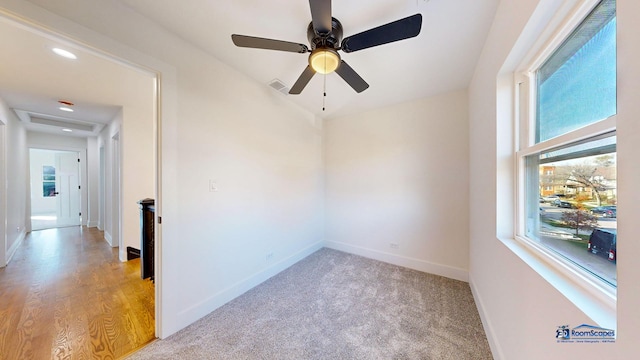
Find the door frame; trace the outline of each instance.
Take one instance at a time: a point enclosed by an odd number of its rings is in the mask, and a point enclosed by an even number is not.
[[[54,155],[59,152],[72,153],[79,159],[81,159],[77,166],[78,174],[78,183],[81,187],[79,203],[80,207],[79,210],[83,216],[78,217],[83,219],[80,222],[80,226],[86,225],[88,220],[86,215],[88,206],[87,187],[87,176],[83,176],[82,173],[86,174],[87,168],[83,159],[86,159],[86,150],[70,147],[66,148],[63,146],[56,147],[48,146],[33,146],[32,144],[28,144],[28,166],[31,167],[31,150],[37,150],[50,151],[54,153]],[[33,213],[32,199],[30,196],[26,205],[28,216],[29,217],[26,226],[28,231],[33,231],[33,226],[31,220]],[[29,181],[27,185],[27,190],[31,195],[33,181]],[[35,175],[29,172],[28,180],[33,180],[31,176]],[[56,202],[56,208],[59,208],[59,200],[57,197]],[[58,174],[56,174],[56,182],[58,182]],[[55,228],[59,227],[57,223],[54,227]]]
[[[33,149],[74,152],[78,153],[79,159],[81,160],[79,166],[79,173],[81,190],[80,195],[81,198],[80,211],[83,215],[82,217],[81,226],[86,226],[88,210],[88,195],[87,188],[88,190],[87,175],[87,149],[73,147],[44,145],[36,143],[28,143],[28,154],[32,148]],[[27,213],[30,217],[32,212],[31,205],[31,200],[29,199],[26,205]],[[33,231],[32,230],[30,218],[26,221],[27,232]],[[27,185],[27,192],[31,193],[31,181]],[[29,156],[29,165],[30,163],[30,154]],[[30,173],[29,178],[30,180]]]
[[[114,247],[119,246],[118,252],[120,261],[126,261],[126,249],[124,249],[122,231],[122,170],[121,161],[122,157],[121,153],[122,151],[120,137],[120,129],[110,138],[112,153],[111,165],[112,189],[111,193],[112,213],[111,231],[112,239],[112,246]]]
[[[116,42],[89,28],[78,27],[76,23],[70,22],[55,14],[44,14],[36,7],[15,6],[8,4],[0,9],[0,18],[11,22],[49,38],[91,52],[115,63],[146,73],[155,78],[155,84],[153,97],[154,107],[153,119],[155,160],[155,226],[155,320],[155,333],[157,337],[164,338],[163,332],[173,333],[172,329],[164,329],[163,322],[164,303],[163,298],[163,244],[163,227],[160,220],[163,214],[163,205],[165,201],[172,204],[178,202],[175,194],[169,193],[165,199],[162,195],[163,186],[175,187],[175,177],[169,176],[163,180],[163,171],[174,175],[178,162],[176,156],[172,155],[163,158],[163,148],[175,149],[177,118],[177,70],[174,66],[122,43]],[[168,207],[172,216],[177,215],[175,208]],[[163,117],[168,119],[164,125],[172,129],[163,129]],[[84,158],[86,162],[86,152]],[[84,198],[88,198],[85,193]]]
[[[105,175],[106,177],[106,171],[105,148],[103,143],[99,148],[99,159],[98,194],[98,223],[97,228],[103,232],[105,228],[105,216],[106,206],[105,202],[106,186]]]
[[[0,117],[0,268],[7,266],[6,249],[7,242],[6,221],[6,211],[7,207],[6,196],[6,160],[5,141],[6,125]]]

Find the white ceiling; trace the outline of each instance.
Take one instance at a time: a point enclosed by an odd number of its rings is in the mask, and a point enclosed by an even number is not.
[[[332,0],[332,15],[342,23],[345,37],[418,13],[423,14],[422,32],[415,38],[347,54],[341,53],[342,58],[371,86],[359,95],[336,74],[327,75],[326,112],[322,111],[323,78],[317,73],[300,95],[287,95],[294,102],[321,117],[333,117],[442,93],[466,88],[470,81],[497,7],[499,0]],[[191,0],[186,1],[164,0],[119,0],[141,14],[155,21],[259,82],[265,85],[277,77],[290,88],[307,65],[307,54],[303,54],[234,47],[230,37],[233,33],[308,44],[306,33],[311,17],[308,0],[253,0],[231,1]]]
[[[499,0],[372,0],[366,1],[332,0],[332,15],[342,23],[345,37],[418,13],[423,15],[422,31],[417,37],[347,54],[341,52],[342,58],[371,86],[359,95],[335,73],[326,76],[326,111],[322,111],[324,77],[317,73],[300,95],[282,95],[320,117],[330,118],[465,88],[469,83],[496,10]],[[0,95],[11,107],[24,111],[21,117],[56,118],[63,116],[69,121],[105,124],[122,106],[135,100],[135,92],[130,91],[131,77],[150,77],[84,49],[75,49],[80,59],[73,61],[55,56],[49,49],[60,44],[55,38],[32,32],[5,21],[0,21],[0,44],[4,52],[0,74]],[[265,86],[277,78],[290,88],[307,65],[307,54],[302,54],[235,47],[231,40],[231,33],[256,36],[307,44],[306,30],[311,18],[308,1],[299,0],[252,0],[232,1],[210,0],[111,0],[121,2]],[[62,14],[71,4],[66,0],[30,0],[35,4]],[[74,101],[76,110],[71,116],[56,109],[58,99]],[[31,131],[45,131],[45,125],[28,124]],[[73,2],[74,6],[90,6],[82,3]]]

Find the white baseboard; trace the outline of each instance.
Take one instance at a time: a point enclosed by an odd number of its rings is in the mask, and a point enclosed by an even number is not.
[[[87,227],[98,227],[98,221],[88,221],[87,223]]]
[[[26,236],[26,231],[23,229],[18,235],[12,246],[8,249],[7,248],[5,265],[9,263],[17,250],[22,243]]]
[[[402,256],[368,248],[366,248],[340,242],[328,241],[324,245],[329,248],[349,253],[400,266],[420,271],[445,277],[466,282],[468,282],[468,270],[430,262],[424,260]]]
[[[108,243],[109,245],[113,247],[112,238],[112,236],[106,231],[104,231],[104,238]]]
[[[485,332],[488,341],[494,360],[499,360],[504,359],[501,346],[497,340],[492,323],[490,319],[487,314],[483,301],[476,287],[472,277],[470,275],[470,280],[469,282],[471,291],[479,313]]]
[[[306,247],[286,258],[259,272],[252,275],[192,306],[178,313],[175,321],[176,327],[172,329],[168,329],[167,334],[162,337],[168,336],[189,325],[220,307],[258,285],[310,255],[323,247],[324,243],[319,241]],[[164,320],[165,324],[169,319]]]

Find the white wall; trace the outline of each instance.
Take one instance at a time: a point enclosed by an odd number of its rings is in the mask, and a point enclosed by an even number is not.
[[[6,225],[6,212],[7,208],[6,197],[6,191],[0,191],[0,267],[4,267],[6,264],[6,244],[7,240]],[[0,189],[6,189],[6,173],[5,140],[5,132],[7,120],[4,112],[5,110],[0,106]]]
[[[86,219],[86,225],[89,227],[94,227],[98,226],[99,220],[99,191],[100,181],[99,177],[100,171],[99,147],[98,146],[97,137],[86,137],[87,159],[87,198],[88,206],[86,216],[83,216],[83,219]]]
[[[5,258],[0,260],[0,265],[5,266],[25,237],[28,220],[28,214],[27,203],[29,195],[27,186],[29,179],[27,137],[27,133],[24,127],[12,110],[8,108],[7,104],[0,97],[0,118],[2,122],[6,122],[5,131],[6,181],[6,243],[1,244],[5,250]]]
[[[369,112],[329,120],[325,124],[326,218],[326,240],[329,247],[432,273],[466,281],[468,274],[468,209],[469,169],[467,91],[460,91],[430,98],[403,103]]]
[[[514,180],[511,111],[512,82],[509,73],[515,69],[513,54],[524,54],[539,30],[537,24],[553,15],[553,11],[544,10],[560,2],[528,0],[502,0],[469,89],[470,145],[470,202],[470,230],[471,236],[470,259],[470,282],[496,359],[564,359],[571,358],[594,359],[629,359],[637,357],[638,349],[636,335],[640,317],[637,306],[640,302],[640,269],[637,265],[636,255],[640,250],[638,241],[620,241],[619,254],[629,254],[619,258],[617,264],[618,272],[617,337],[616,344],[564,344],[555,342],[555,330],[561,325],[596,324],[593,320],[506,246],[513,242],[513,187]],[[635,17],[640,11],[640,4],[634,0],[618,0],[618,156],[618,189],[620,194],[618,228],[619,238],[633,240],[640,231],[640,226],[636,220],[640,215],[637,186],[640,181],[640,170],[637,165],[637,156],[640,152],[638,114],[639,73],[636,64],[640,51],[637,35],[640,31],[640,25]],[[545,276],[562,280],[563,274],[549,272]],[[572,287],[567,285],[566,290],[571,291]],[[529,263],[536,263],[534,257]]]
[[[210,56],[188,44],[118,3],[92,0],[80,2],[37,2],[66,17],[59,17],[23,1],[6,0],[2,4],[12,11],[35,20],[110,53],[161,71],[161,201],[162,225],[156,227],[161,233],[162,248],[158,252],[161,264],[156,285],[160,295],[158,325],[161,338],[170,335],[297,261],[322,245],[323,211],[322,130],[312,115],[292,105],[281,95],[263,84],[257,84]],[[124,109],[123,156],[129,156],[127,144],[135,141],[126,130],[128,114]],[[123,176],[127,175],[137,158],[134,154],[132,161],[124,159]],[[209,179],[217,180],[219,191],[209,192]],[[123,205],[125,217],[128,211],[128,203]],[[125,185],[123,191],[125,198],[129,191]],[[106,38],[89,28],[111,37]],[[77,21],[81,26],[66,19]]]
[[[180,235],[174,238],[163,231],[163,251],[168,268],[162,273],[174,289],[180,289],[180,297],[172,296],[165,300],[168,307],[175,309],[178,321],[185,325],[261,282],[322,245],[322,129],[316,125],[313,116],[294,107],[278,93],[261,84],[256,84],[211,57],[187,46],[179,45],[183,58],[174,62],[178,68],[179,118],[176,149],[177,161],[175,172],[177,187],[172,189],[163,182],[163,195],[175,190],[177,217],[168,216],[164,206],[163,227],[176,225]],[[209,180],[217,182],[218,192],[209,192]]]
[[[640,302],[640,269],[636,255],[640,253],[640,241],[637,241],[640,228],[640,194],[637,187],[640,182],[640,166],[638,166],[638,155],[640,151],[640,122],[638,116],[640,109],[638,98],[640,91],[640,70],[637,64],[640,54],[640,44],[638,37],[640,26],[636,15],[640,13],[640,2],[631,0],[617,0],[618,18],[618,159],[618,194],[624,194],[617,204],[623,213],[618,217],[618,236],[629,241],[621,242],[618,253],[618,324],[620,345],[617,351],[620,358],[638,353],[637,337],[635,331],[640,323],[640,311],[637,306]]]
[[[140,249],[140,211],[137,202],[142,199],[155,197],[156,164],[154,135],[154,101],[155,91],[153,78],[148,77],[130,84],[129,87],[138,86],[138,94],[145,94],[146,102],[132,106],[126,104],[122,112],[121,130],[119,134],[121,174],[121,191],[120,195],[121,211],[121,227],[122,245],[119,250],[121,261],[126,260],[126,247],[130,246]]]
[[[113,216],[113,207],[118,205],[119,199],[114,199],[113,192],[113,137],[117,135],[120,131],[122,120],[122,111],[119,111],[118,113],[105,128],[103,128],[97,139],[96,144],[99,152],[100,146],[104,148],[105,163],[104,176],[101,180],[105,182],[105,197],[102,211],[104,212],[104,236],[106,241],[113,247],[118,247],[119,230],[118,225],[118,220],[114,221]],[[139,248],[139,244],[137,244],[134,248]]]

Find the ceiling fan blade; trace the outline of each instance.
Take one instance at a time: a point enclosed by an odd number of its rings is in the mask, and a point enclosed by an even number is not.
[[[365,90],[369,87],[369,84],[364,81],[343,59],[338,67],[335,71],[338,75],[344,79],[357,93],[359,93]]]
[[[347,53],[369,48],[409,38],[417,36],[420,32],[422,23],[422,14],[416,14],[411,16],[353,35],[346,38],[342,41],[342,50]]]
[[[291,89],[290,88],[289,94],[300,94],[305,87],[311,79],[315,74],[315,71],[308,65],[297,80],[296,82]]]
[[[306,45],[297,43],[278,40],[255,37],[242,35],[233,34],[231,35],[233,43],[238,47],[242,47],[264,49],[283,51],[300,53],[304,53],[308,52],[308,48]]]
[[[313,27],[316,33],[321,34],[326,34],[330,32],[332,28],[331,0],[309,0],[312,18]]]

